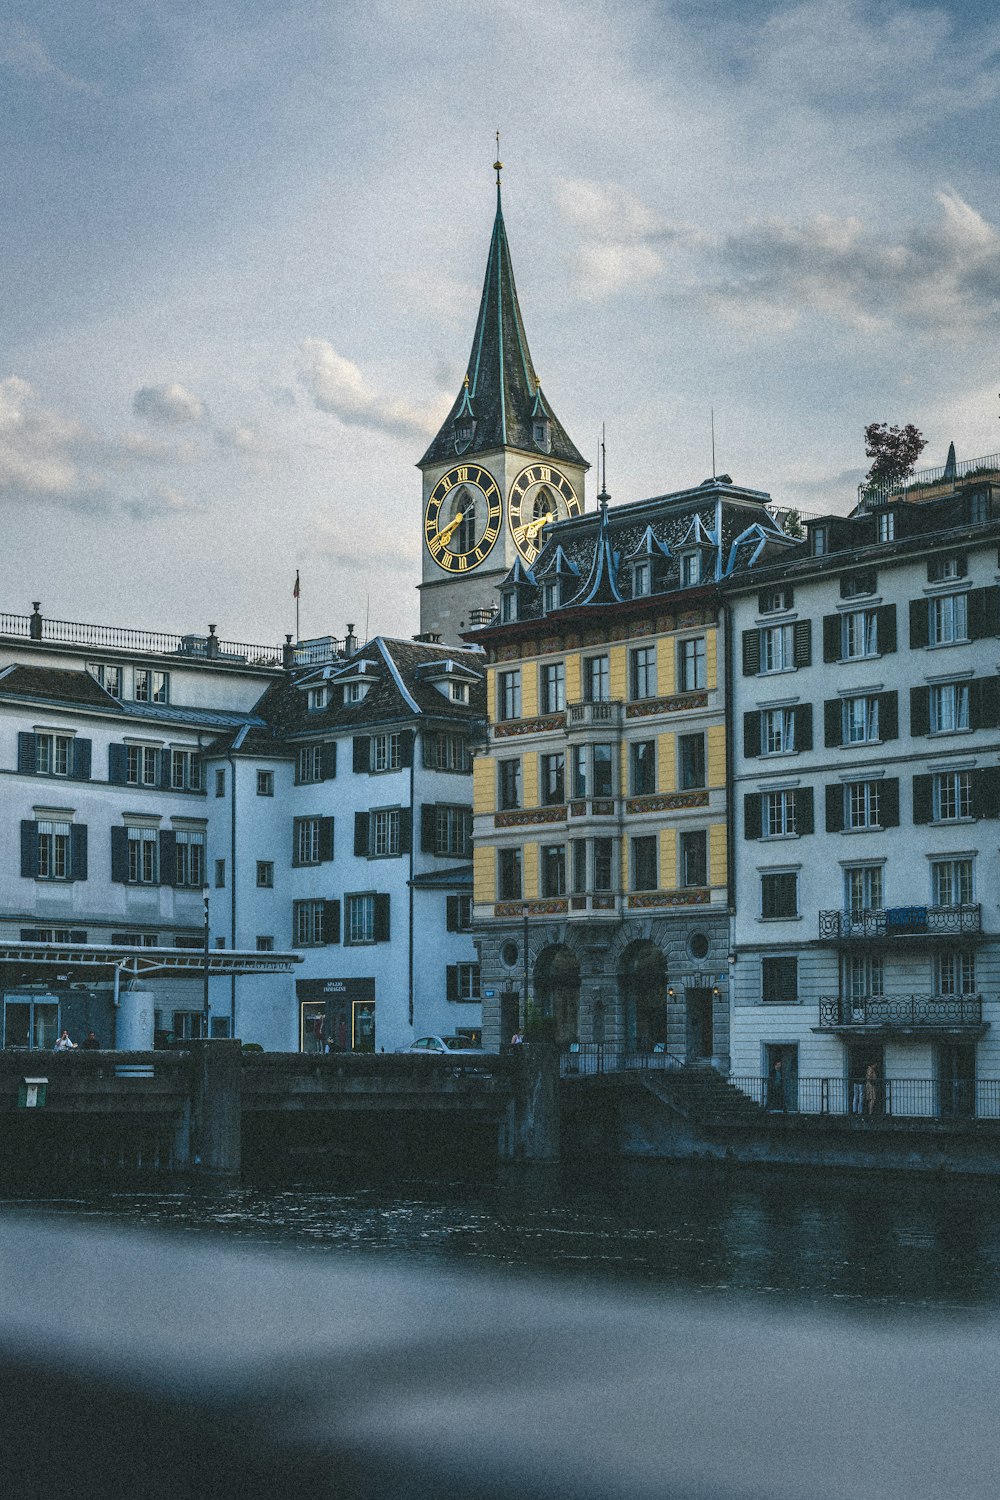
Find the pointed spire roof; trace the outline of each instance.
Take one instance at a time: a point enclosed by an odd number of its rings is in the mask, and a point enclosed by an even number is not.
[[[620,591],[617,580],[619,557],[612,544],[608,521],[608,507],[609,497],[603,485],[598,497],[600,520],[599,532],[588,579],[581,590],[571,601],[572,606],[621,603],[625,601]]]
[[[420,465],[451,460],[459,453],[472,454],[509,447],[586,466],[584,459],[540,393],[540,383],[531,358],[518,300],[504,222],[498,179],[496,212],[481,301],[466,379],[442,427],[421,460]],[[475,426],[471,442],[458,450],[455,441],[455,422],[471,413]],[[548,422],[549,442],[544,448],[534,441],[533,426],[540,409]]]

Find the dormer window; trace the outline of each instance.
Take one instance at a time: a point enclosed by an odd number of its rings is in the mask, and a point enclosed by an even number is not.
[[[370,684],[360,681],[355,681],[344,684],[344,702],[345,706],[355,705],[363,701],[369,689]]]
[[[449,685],[449,695],[452,702],[463,704],[468,704],[469,700],[469,684],[465,682],[452,681]]]
[[[475,431],[475,422],[470,416],[464,416],[455,422],[454,437],[454,444],[456,453],[460,454],[468,450],[472,443]]]
[[[890,510],[879,512],[876,517],[877,531],[877,540],[881,543],[892,542],[895,538],[895,513]]]
[[[551,450],[551,427],[548,421],[541,419],[536,419],[533,424],[533,439],[535,446],[547,453]]]
[[[632,593],[634,598],[650,596],[651,591],[652,570],[650,561],[642,561],[634,563],[632,571]]]
[[[680,557],[680,581],[682,587],[690,587],[699,584],[702,580],[702,556],[700,552],[689,552]]]
[[[546,613],[552,613],[560,607],[560,587],[558,579],[550,579],[543,584],[542,594],[543,598],[543,608]]]
[[[518,620],[518,598],[516,589],[507,589],[501,596],[501,623],[511,623]]]
[[[814,556],[822,556],[827,555],[829,548],[829,528],[825,525],[813,527],[811,533],[811,551]]]
[[[309,688],[307,696],[307,707],[310,712],[320,711],[328,707],[330,700],[330,688],[326,685]]]

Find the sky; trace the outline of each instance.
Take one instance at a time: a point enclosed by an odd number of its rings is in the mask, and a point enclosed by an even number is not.
[[[952,439],[961,460],[999,451],[1000,192],[997,175],[1000,20],[986,0],[934,5],[844,0],[610,3],[598,0],[50,0],[0,0],[0,610],[123,625],[268,643],[295,629],[293,579],[300,570],[302,636],[416,632],[422,491],[416,463],[459,389],[469,353],[494,213],[494,131],[501,130],[504,214],[530,347],[549,402],[592,463],[604,423],[613,504],[685,487],[711,474],[710,413],[714,407],[717,469],[805,511],[848,510],[866,466],[862,432],[868,422],[917,423],[928,440],[922,464],[940,464]]]

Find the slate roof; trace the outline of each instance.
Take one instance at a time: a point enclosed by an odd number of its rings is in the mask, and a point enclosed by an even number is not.
[[[560,551],[579,570],[581,586],[564,600],[559,613],[602,605],[612,607],[632,599],[630,563],[654,544],[654,597],[680,589],[680,553],[692,550],[692,535],[705,537],[702,585],[718,582],[745,567],[798,551],[798,546],[785,536],[766,508],[770,498],[765,492],[748,490],[721,478],[690,489],[620,505],[560,521],[546,529],[544,546],[534,565],[532,583],[543,579]],[[541,589],[528,586],[523,574],[515,579],[513,569],[498,587],[520,584],[518,620],[542,617]]]
[[[421,460],[420,466],[456,458],[455,422],[460,413],[470,413],[476,422],[472,443],[461,451],[476,454],[508,446],[588,466],[553,411],[547,397],[539,395],[539,381],[531,358],[518,300],[498,189],[496,213],[479,312],[467,372],[468,384],[459,391],[449,415]],[[549,418],[550,447],[541,449],[534,440],[533,417],[536,412]]]
[[[88,671],[28,665],[15,665],[0,674],[0,697],[73,707],[108,716],[161,724],[178,724],[215,730],[231,728],[235,730],[248,722],[262,722],[242,711],[167,704],[153,704],[118,699],[104,689]]]
[[[256,722],[241,739],[239,732],[223,736],[213,743],[210,754],[231,752],[244,755],[287,755],[291,746],[308,737],[358,731],[396,724],[419,717],[475,726],[486,718],[484,660],[479,652],[400,639],[378,637],[362,646],[338,668],[338,676],[353,661],[374,659],[379,673],[360,704],[344,704],[340,688],[332,684],[330,706],[321,710],[308,709],[306,686],[325,684],[327,679],[322,668],[300,670],[271,685],[253,709]],[[470,704],[454,703],[416,672],[418,668],[450,661],[477,675],[470,685]]]

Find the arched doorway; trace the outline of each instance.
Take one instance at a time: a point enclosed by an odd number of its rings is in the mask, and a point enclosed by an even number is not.
[[[648,1051],[667,1042],[667,975],[664,954],[653,942],[646,940],[633,942],[623,952],[620,969],[620,983],[625,1039],[626,1046]]]
[[[536,1002],[542,1014],[555,1020],[555,1040],[560,1044],[577,1041],[580,986],[580,969],[578,960],[568,947],[555,945],[543,950],[536,961],[534,971],[534,987]]]

